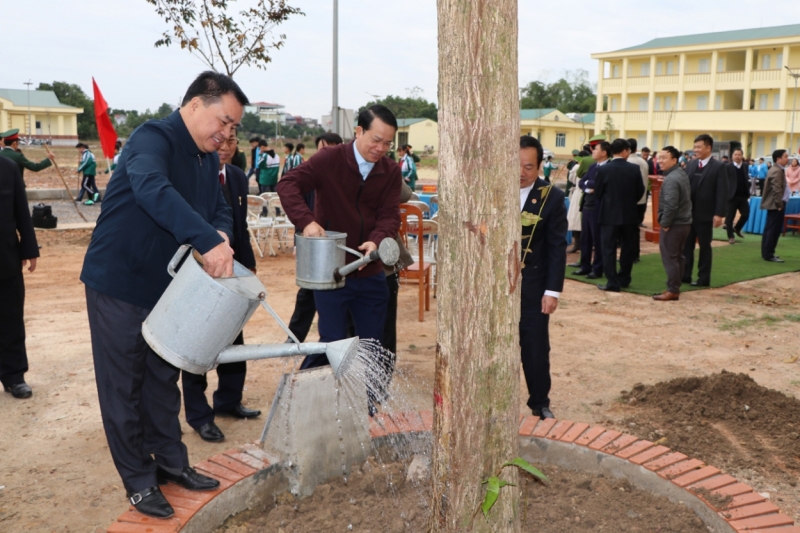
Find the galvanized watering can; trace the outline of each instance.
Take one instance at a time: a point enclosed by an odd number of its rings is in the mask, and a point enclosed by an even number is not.
[[[266,301],[266,290],[258,278],[240,263],[234,261],[233,277],[215,279],[208,275],[190,252],[192,248],[183,244],[167,266],[173,279],[143,324],[142,333],[147,343],[159,356],[180,369],[197,374],[205,373],[223,363],[278,357],[317,354],[326,354],[337,379],[345,374],[358,348],[358,337],[327,343],[300,343]],[[260,304],[265,308],[295,343],[284,343],[271,345],[230,345]]]
[[[299,287],[314,290],[330,290],[345,287],[345,277],[362,266],[379,259],[386,265],[393,265],[399,260],[399,248],[395,240],[388,238],[384,239],[376,250],[367,255],[363,255],[359,252],[345,246],[347,234],[336,232],[327,232],[325,237],[305,237],[301,235],[296,235],[296,283]],[[356,255],[359,259],[345,266],[346,252]]]

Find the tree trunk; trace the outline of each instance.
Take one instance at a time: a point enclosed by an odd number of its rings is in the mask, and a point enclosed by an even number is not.
[[[520,261],[519,168],[519,104],[517,58],[517,0],[438,0],[439,54],[439,119],[440,145],[439,164],[440,224],[438,262],[438,335],[434,396],[433,499],[432,532],[490,531],[519,532],[519,501],[517,487],[505,486],[487,521],[478,510],[487,486],[480,483],[498,472],[503,463],[517,457],[518,443],[520,362],[518,338]],[[517,471],[505,468],[501,478],[516,484]]]

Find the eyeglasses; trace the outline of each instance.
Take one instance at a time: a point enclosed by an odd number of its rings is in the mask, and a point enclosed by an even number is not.
[[[376,145],[381,145],[388,150],[394,149],[395,145],[396,144],[392,141],[383,141],[379,138],[370,137],[371,144]]]

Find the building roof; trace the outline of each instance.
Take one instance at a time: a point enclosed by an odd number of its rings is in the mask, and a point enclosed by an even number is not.
[[[259,107],[278,108],[282,108],[286,106],[284,106],[276,103],[262,102],[252,102],[248,104],[248,106],[253,107]]]
[[[577,122],[587,124],[593,124],[595,121],[595,113],[588,113],[584,114],[577,114],[579,115],[579,119],[572,119]]]
[[[401,119],[397,119],[398,127],[405,127],[427,120],[431,120],[427,118],[403,118]]]
[[[15,107],[28,107],[28,98],[30,95],[30,107],[55,107],[69,109],[80,109],[60,103],[54,91],[13,89],[0,89],[0,98],[11,101]]]
[[[620,52],[659,48],[669,48],[737,41],[745,41],[800,36],[800,24],[727,31],[680,36],[657,38],[639,45],[618,50],[615,52]]]
[[[537,120],[548,114],[558,110],[555,108],[543,108],[539,109],[520,109],[520,120]]]

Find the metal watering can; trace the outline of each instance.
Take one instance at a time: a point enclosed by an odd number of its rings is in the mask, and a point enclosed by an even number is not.
[[[189,253],[193,249],[187,245],[182,245],[169,263],[168,270],[173,279],[143,324],[142,331],[145,340],[159,356],[180,369],[197,374],[203,374],[224,363],[279,357],[318,354],[326,354],[337,379],[344,375],[358,349],[358,337],[327,343],[300,343],[266,301],[266,290],[258,278],[244,266],[234,260],[233,278],[213,278],[206,273],[196,259]],[[231,344],[259,305],[265,308],[295,343],[232,346]]]
[[[345,287],[345,277],[362,266],[379,259],[386,265],[394,265],[399,259],[399,247],[394,239],[386,238],[380,243],[378,249],[366,255],[345,246],[347,234],[338,232],[327,232],[325,237],[305,237],[301,235],[296,235],[296,283],[299,287],[314,290],[331,290]],[[356,255],[359,259],[345,265],[346,252]]]

